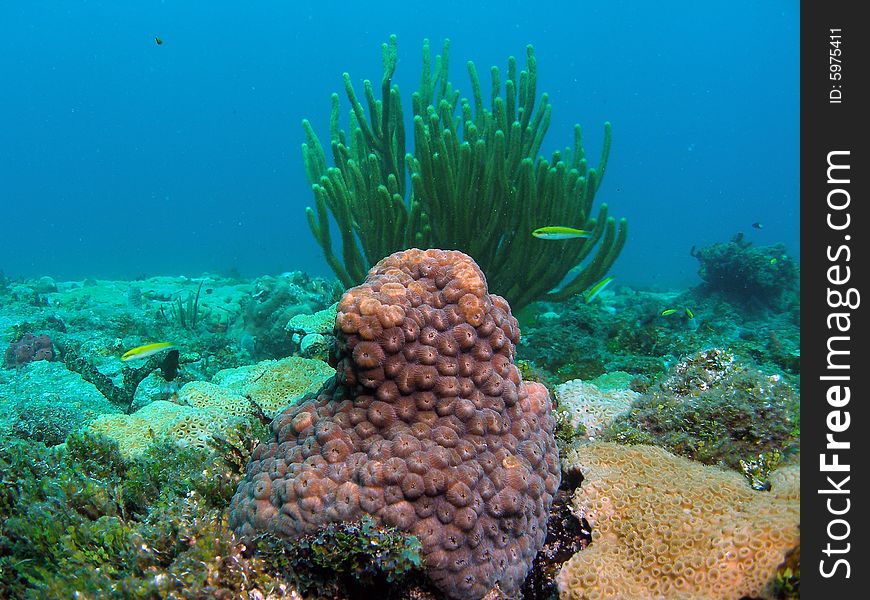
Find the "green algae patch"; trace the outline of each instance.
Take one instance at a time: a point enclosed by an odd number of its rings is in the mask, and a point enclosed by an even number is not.
[[[238,459],[232,455],[252,446],[257,435],[266,435],[264,429],[243,431],[218,452],[183,447],[167,442],[151,445],[140,458],[126,459],[112,440],[93,434],[72,434],[65,443],[54,448],[30,441],[5,441],[0,447],[0,470],[4,475],[4,485],[0,491],[0,598],[61,598],[72,597],[147,599],[159,597],[255,597],[291,598],[291,588],[287,582],[268,572],[262,559],[242,556],[243,549],[226,527],[226,510],[239,479]]]

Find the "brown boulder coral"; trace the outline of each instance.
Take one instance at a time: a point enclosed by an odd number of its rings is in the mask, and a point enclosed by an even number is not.
[[[428,576],[450,597],[460,599],[482,598],[497,582],[507,594],[517,591],[545,538],[548,512],[560,481],[559,459],[553,435],[554,421],[547,389],[537,383],[523,383],[513,360],[520,329],[504,298],[488,294],[485,277],[473,260],[462,252],[414,249],[390,255],[371,269],[365,283],[348,291],[339,303],[337,318],[337,374],[316,395],[280,414],[272,423],[273,439],[256,448],[231,506],[231,527],[248,541],[261,531],[288,538],[313,532],[326,523],[355,520],[366,514],[420,538]]]

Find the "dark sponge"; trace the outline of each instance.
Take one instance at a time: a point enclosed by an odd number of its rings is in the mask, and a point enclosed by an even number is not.
[[[348,291],[340,301],[336,320],[338,372],[315,396],[283,412],[272,422],[273,440],[256,447],[231,506],[230,526],[248,542],[261,531],[288,538],[312,533],[326,523],[359,519],[363,514],[417,536],[423,545],[427,574],[448,596],[461,600],[482,598],[497,582],[505,593],[516,594],[545,538],[548,513],[561,478],[549,394],[539,383],[523,383],[513,360],[520,329],[504,298],[488,294],[484,275],[471,258],[461,252],[413,249],[391,255],[372,268],[365,283]]]

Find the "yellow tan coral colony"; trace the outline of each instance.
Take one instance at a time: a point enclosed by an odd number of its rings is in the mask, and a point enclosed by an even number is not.
[[[562,600],[586,600],[612,598],[655,599],[731,600],[742,597],[773,598],[773,575],[788,551],[799,544],[799,468],[787,467],[773,474],[771,493],[753,491],[739,473],[701,465],[651,446],[623,446],[607,443],[594,443],[579,448],[565,456],[565,464],[580,467],[584,478],[574,497],[574,512],[587,520],[593,530],[593,542],[564,564],[557,580]]]

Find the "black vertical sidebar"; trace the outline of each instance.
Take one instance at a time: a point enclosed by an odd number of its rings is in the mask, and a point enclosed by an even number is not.
[[[870,423],[867,407],[870,384],[870,339],[866,326],[866,275],[870,262],[866,182],[870,174],[867,157],[870,115],[867,90],[870,22],[858,14],[863,3],[843,1],[801,2],[801,356],[801,598],[834,600],[866,597],[869,572],[866,518],[870,480]]]

